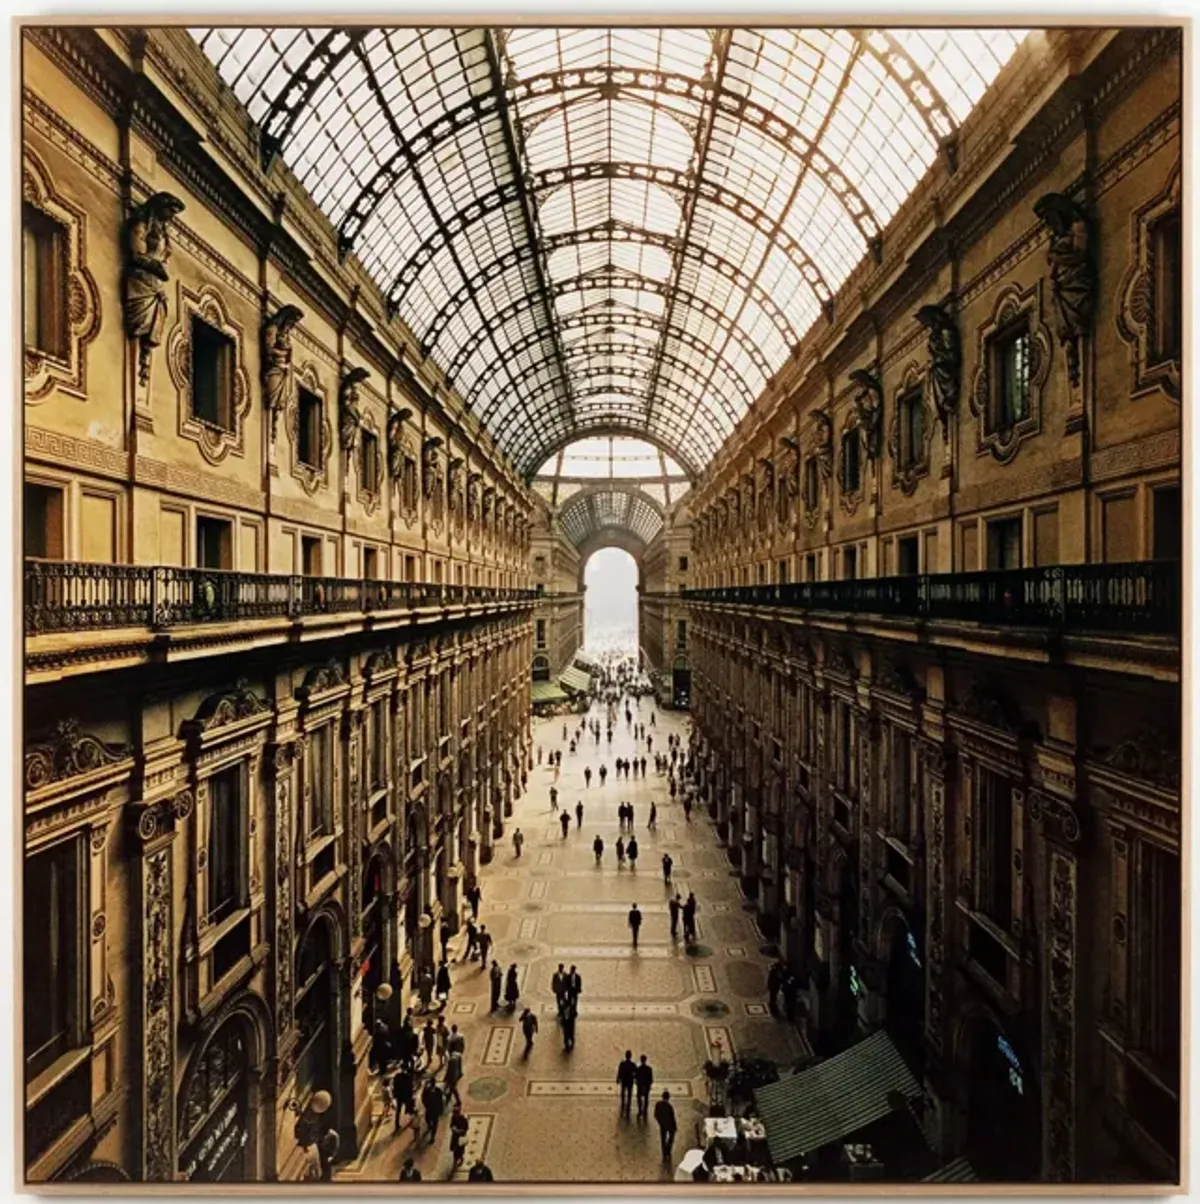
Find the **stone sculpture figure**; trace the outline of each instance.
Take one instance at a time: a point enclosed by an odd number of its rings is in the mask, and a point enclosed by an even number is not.
[[[293,388],[291,330],[305,316],[297,306],[288,304],[281,307],[266,323],[263,330],[263,378],[264,400],[271,418],[271,441],[275,441],[279,415],[284,411],[291,400]]]
[[[341,447],[347,452],[352,452],[356,446],[362,421],[359,405],[358,386],[370,376],[366,368],[358,367],[353,369],[343,378],[339,396],[339,438]]]
[[[402,479],[404,464],[402,434],[404,423],[411,417],[412,409],[404,408],[392,412],[389,416],[387,426],[387,453],[389,474],[394,482],[398,482]]]
[[[440,483],[440,476],[436,453],[442,442],[441,437],[432,437],[425,440],[422,453],[422,479],[424,495],[427,499],[432,498],[436,488]]]
[[[849,373],[849,377],[856,387],[853,403],[867,455],[872,460],[878,459],[881,448],[883,402],[881,381],[871,372],[864,369],[855,369]]]
[[[1069,379],[1073,387],[1079,385],[1081,340],[1090,332],[1095,304],[1096,272],[1092,253],[1090,221],[1078,203],[1060,193],[1047,193],[1034,204],[1034,213],[1050,227],[1051,237],[1047,255],[1050,272],[1050,280],[1057,316],[1056,333],[1066,352]]]
[[[171,193],[161,192],[153,195],[143,204],[132,209],[126,224],[127,259],[124,277],[124,312],[126,333],[139,341],[139,383],[148,384],[151,350],[161,344],[168,312],[167,283],[169,279],[168,264],[171,253],[169,222],[185,208],[185,204]]]
[[[823,408],[817,408],[812,413],[814,425],[814,452],[821,474],[825,479],[829,479],[832,473],[833,457],[833,424],[829,413]]]
[[[944,441],[949,439],[949,418],[956,410],[961,382],[962,357],[961,340],[958,328],[950,314],[941,305],[927,304],[917,311],[916,318],[927,331],[927,349],[929,357],[928,377],[932,402],[942,428]]]

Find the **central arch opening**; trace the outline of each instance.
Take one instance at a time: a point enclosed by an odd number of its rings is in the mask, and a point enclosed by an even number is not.
[[[610,547],[597,550],[589,557],[584,570],[584,650],[592,655],[610,654],[636,656],[638,648],[638,615],[637,592],[639,580],[638,566],[633,556],[622,548]]]

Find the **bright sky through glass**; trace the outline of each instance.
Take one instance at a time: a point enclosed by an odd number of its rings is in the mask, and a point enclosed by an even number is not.
[[[864,255],[1025,38],[1016,29],[596,29],[197,29],[192,32],[218,71],[431,356],[523,472],[531,473],[576,432],[606,428],[647,432],[693,474],[706,465]]]
[[[595,552],[585,565],[584,646],[589,653],[619,652],[636,654],[638,645],[637,610],[637,566],[632,556],[622,549],[609,547]]]

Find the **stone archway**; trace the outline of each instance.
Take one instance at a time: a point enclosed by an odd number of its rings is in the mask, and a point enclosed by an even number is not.
[[[268,1007],[258,995],[245,990],[228,1002],[205,1026],[199,1043],[191,1057],[177,1097],[178,1175],[187,1182],[260,1182],[274,1177],[274,1131],[269,1119],[274,1115],[274,1079],[265,1072],[273,1049],[273,1028]]]

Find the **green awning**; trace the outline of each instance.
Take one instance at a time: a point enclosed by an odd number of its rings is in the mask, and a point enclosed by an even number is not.
[[[592,685],[592,677],[584,671],[572,665],[562,672],[559,677],[559,681],[564,688],[575,693],[589,693]]]
[[[882,1031],[805,1071],[754,1091],[758,1113],[766,1129],[768,1146],[773,1160],[780,1165],[860,1131],[893,1111],[889,1097],[898,1092],[909,1098],[920,1097],[921,1089],[886,1032]]]
[[[531,703],[554,703],[564,701],[569,697],[555,682],[545,681],[536,681],[531,683]]]

